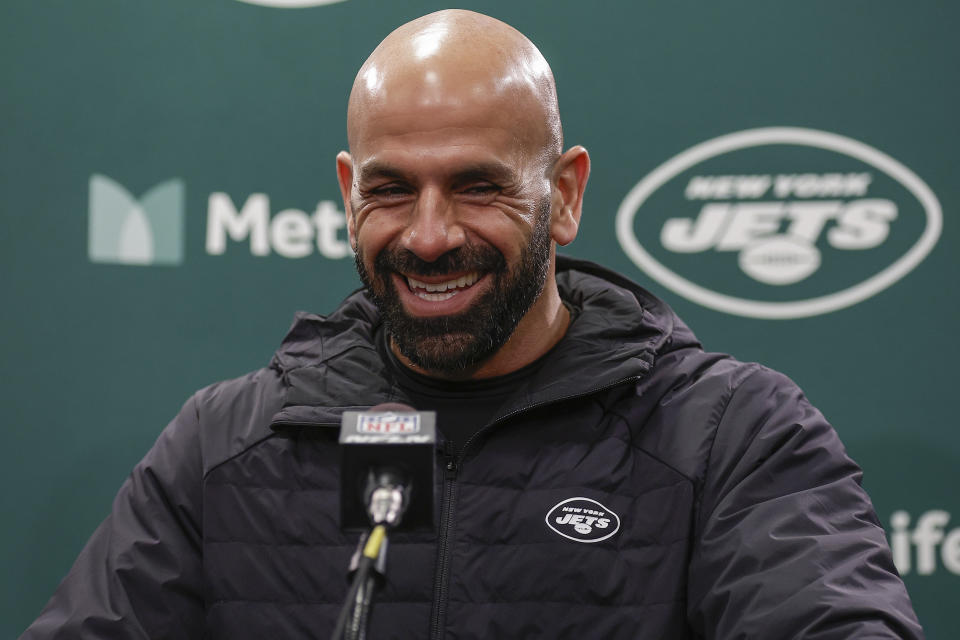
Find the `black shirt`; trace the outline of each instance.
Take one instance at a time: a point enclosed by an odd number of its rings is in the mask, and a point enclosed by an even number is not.
[[[435,411],[437,415],[437,427],[444,440],[443,450],[449,454],[459,453],[471,436],[493,420],[508,399],[528,376],[537,370],[542,363],[543,357],[519,369],[501,376],[476,380],[454,381],[435,378],[415,372],[400,362],[389,347],[385,331],[381,330],[377,336],[378,346],[383,353],[384,360],[400,386],[410,397],[415,408],[424,411]]]

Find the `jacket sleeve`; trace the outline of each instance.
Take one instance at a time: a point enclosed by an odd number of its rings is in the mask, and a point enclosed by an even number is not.
[[[202,467],[195,399],[191,399],[162,433],[153,447],[135,468],[116,496],[111,513],[97,529],[39,617],[22,635],[20,640],[69,639],[200,638],[203,625],[203,606],[201,590],[201,567],[200,504]]]
[[[861,486],[861,470],[847,455],[834,430],[788,378],[758,366],[734,391],[721,415],[707,467],[696,524],[697,536],[690,563],[688,613],[692,624],[705,638],[800,638],[811,640],[874,638],[920,638],[924,637],[904,586],[894,566],[886,538],[868,496]]]

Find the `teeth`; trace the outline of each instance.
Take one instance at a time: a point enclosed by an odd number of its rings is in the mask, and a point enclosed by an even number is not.
[[[416,295],[421,298],[429,301],[433,301],[437,302],[447,300],[455,296],[457,292],[443,293],[419,293],[419,291]]]
[[[461,277],[444,282],[433,284],[420,281],[408,276],[407,278],[410,288],[420,297],[426,300],[435,301],[447,300],[457,294],[456,289],[466,287],[475,283],[479,279],[479,275],[476,271],[471,273]]]

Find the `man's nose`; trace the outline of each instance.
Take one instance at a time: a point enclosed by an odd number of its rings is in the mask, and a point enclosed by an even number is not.
[[[456,208],[453,202],[438,189],[429,188],[422,190],[410,214],[410,218],[402,236],[403,246],[424,261],[432,262],[449,251],[463,245],[465,240],[465,234],[456,217]]]

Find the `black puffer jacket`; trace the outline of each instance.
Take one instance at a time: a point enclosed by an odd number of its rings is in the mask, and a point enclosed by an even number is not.
[[[860,470],[847,457],[833,430],[790,380],[772,371],[702,351],[692,335],[667,306],[627,280],[587,263],[560,260],[558,278],[563,297],[580,310],[567,335],[491,424],[454,456],[438,455],[440,524],[436,534],[398,534],[391,539],[389,579],[374,610],[370,638],[838,638],[917,638],[922,634],[869,500],[860,487]],[[405,399],[379,357],[371,338],[379,318],[365,295],[356,293],[329,317],[300,315],[269,368],[203,390],[192,397],[118,493],[111,516],[101,525],[26,638],[327,638],[345,593],[345,569],[357,539],[339,531],[337,435],[341,411]]]

